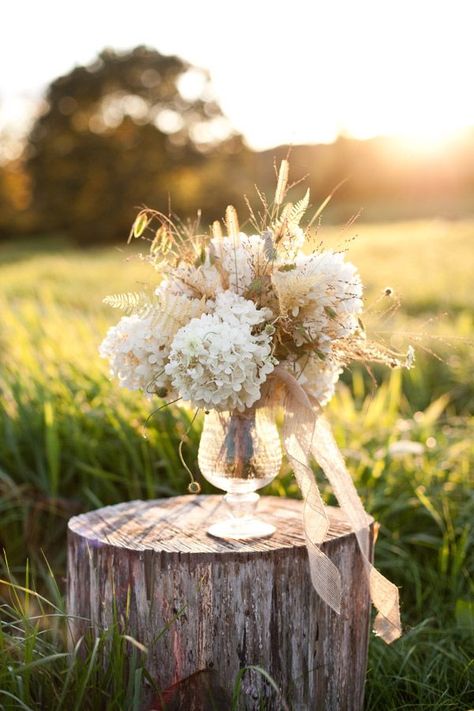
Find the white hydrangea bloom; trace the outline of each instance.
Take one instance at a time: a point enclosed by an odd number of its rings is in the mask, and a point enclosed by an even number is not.
[[[330,351],[332,341],[349,336],[354,333],[358,325],[358,317],[362,310],[362,284],[356,268],[350,263],[345,261],[343,254],[325,251],[309,255],[298,255],[295,268],[289,271],[276,271],[272,276],[272,281],[278,296],[282,312],[290,316],[297,327],[294,332],[294,338],[297,346],[309,339],[317,343],[319,349],[325,354]]]
[[[247,235],[241,233],[233,238],[229,236],[211,239],[211,244],[216,257],[219,258],[224,269],[229,275],[229,288],[233,291],[241,294],[250,286],[256,275],[262,275],[268,267],[268,260],[264,252],[265,240],[261,235]]]
[[[292,262],[303,247],[306,239],[304,229],[293,223],[289,223],[286,232],[282,238],[278,243],[277,248],[279,260],[279,263]]]
[[[122,317],[117,324],[109,329],[99,349],[100,356],[109,360],[111,374],[118,378],[120,385],[131,390],[144,390],[149,396],[161,388],[169,389],[170,381],[165,372],[165,363],[168,355],[167,340],[162,337],[153,322],[153,317],[141,318],[136,315]]]
[[[183,295],[191,299],[198,298],[202,296],[209,298],[213,297],[215,293],[222,290],[221,278],[216,268],[210,264],[208,256],[205,263],[197,268],[191,265],[183,263],[176,268],[160,286],[160,289],[165,289],[168,293],[176,295]]]
[[[159,297],[159,305],[145,317],[135,315],[123,317],[116,325],[110,328],[99,349],[99,354],[110,361],[110,371],[113,376],[117,377],[121,386],[133,390],[143,389],[148,396],[165,390],[168,397],[173,397],[170,380],[165,372],[172,340],[179,329],[192,318],[200,316],[207,308],[203,300],[190,299],[182,295],[175,295],[167,289],[165,285],[161,285],[155,292]]]
[[[246,299],[231,291],[227,290],[216,295],[214,311],[222,321],[230,325],[236,325],[245,324],[251,327],[258,325],[271,318],[272,314],[271,310],[267,308],[258,309],[256,305],[253,301]]]
[[[332,362],[325,362],[314,356],[299,359],[294,365],[293,373],[301,386],[304,388],[309,397],[314,399],[320,406],[324,406],[330,401],[334,394],[336,384],[343,370],[340,364]]]
[[[241,411],[251,406],[259,399],[261,386],[275,366],[277,361],[271,356],[271,336],[265,331],[259,334],[252,334],[253,326],[264,322],[268,315],[266,310],[258,311],[255,304],[229,292],[217,296],[215,312],[193,319],[176,334],[172,344],[168,364],[165,369],[175,389],[184,400],[192,402],[194,406],[206,409],[228,410],[237,409]]]

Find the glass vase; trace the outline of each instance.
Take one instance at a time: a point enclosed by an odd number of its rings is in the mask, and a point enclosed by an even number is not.
[[[236,411],[220,412],[213,410],[206,413],[198,453],[198,463],[203,476],[213,485],[227,492],[224,497],[230,516],[208,528],[208,534],[225,539],[253,539],[271,536],[276,529],[273,525],[258,518],[255,513],[259,498],[256,491],[270,483],[278,473],[281,465],[282,455],[280,439],[275,420],[274,411],[266,408],[249,408],[243,412]]]

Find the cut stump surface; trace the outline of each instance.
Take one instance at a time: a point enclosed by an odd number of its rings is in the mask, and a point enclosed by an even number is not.
[[[255,670],[241,672],[240,710],[291,708],[296,711],[361,711],[363,702],[370,614],[369,590],[355,536],[338,508],[328,507],[330,527],[322,548],[342,572],[342,612],[338,616],[321,601],[311,585],[302,520],[303,502],[279,497],[261,497],[257,514],[275,525],[278,531],[270,538],[253,541],[223,541],[207,535],[209,525],[228,515],[222,496],[183,496],[152,501],[134,501],[103,508],[70,519],[68,541],[68,608],[72,643],[91,630],[96,633],[115,625],[147,648],[144,665],[157,687],[144,689],[144,709],[229,710],[239,671],[248,666],[261,666],[274,680],[282,693],[278,695],[266,677]],[[369,521],[373,538],[373,520]]]

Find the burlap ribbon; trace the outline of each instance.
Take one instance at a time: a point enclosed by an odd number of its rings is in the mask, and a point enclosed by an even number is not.
[[[313,586],[322,599],[339,614],[341,607],[341,582],[339,570],[320,548],[329,527],[328,518],[309,460],[312,455],[329,481],[340,506],[355,533],[368,578],[371,600],[377,611],[374,627],[374,632],[389,644],[401,635],[398,588],[375,569],[370,560],[370,546],[368,518],[329,426],[318,405],[310,399],[298,381],[287,371],[282,368],[276,368],[271,378],[279,386],[277,390],[284,393],[285,420],[283,426],[283,443],[304,500],[304,528]]]

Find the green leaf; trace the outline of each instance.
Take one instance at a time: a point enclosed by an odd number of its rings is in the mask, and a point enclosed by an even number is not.
[[[283,272],[288,272],[293,270],[296,268],[296,264],[292,263],[290,264],[285,264],[279,267],[278,271]]]
[[[58,492],[59,477],[60,469],[60,445],[53,404],[49,399],[44,404],[45,447],[48,466],[50,491],[52,496],[56,496]]]
[[[462,628],[465,630],[472,630],[474,633],[474,601],[469,600],[457,599],[455,609],[455,614],[457,626]]]
[[[337,315],[336,311],[330,306],[325,306],[324,309],[325,312],[330,318],[335,319]]]
[[[260,277],[255,277],[257,278],[253,279],[248,288],[247,291],[250,294],[256,294],[261,292],[263,288],[264,280]]]

